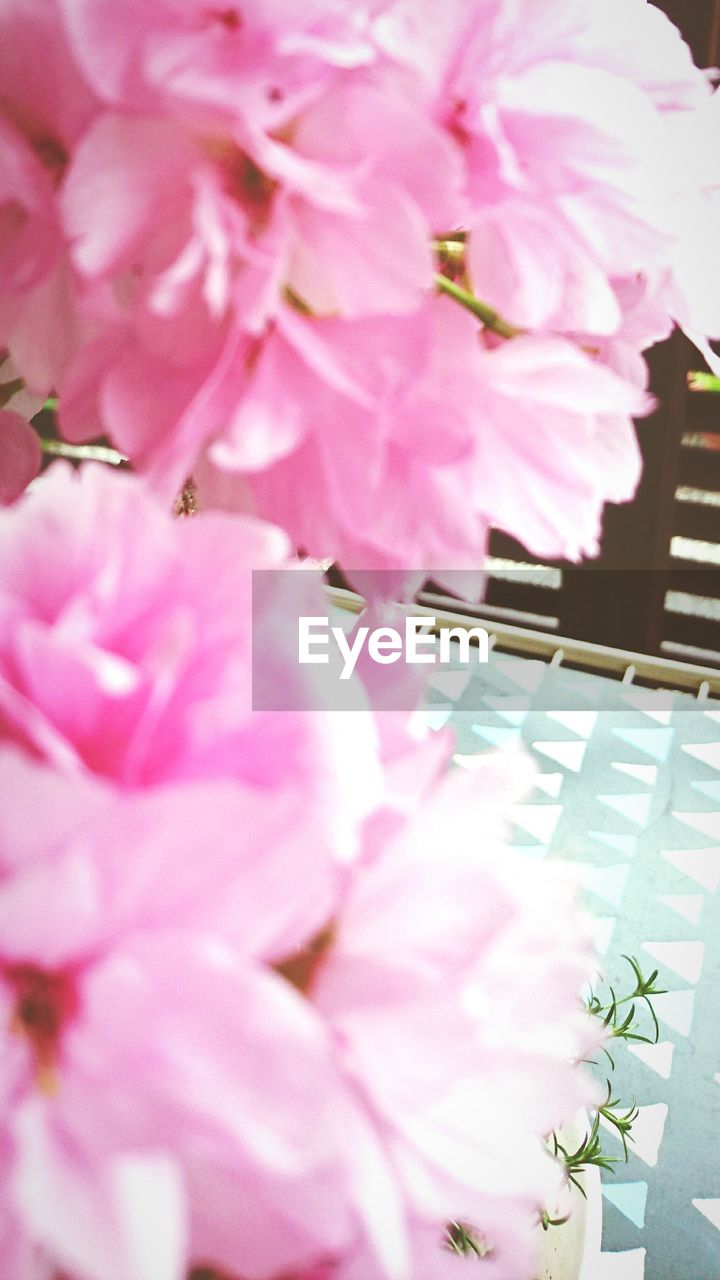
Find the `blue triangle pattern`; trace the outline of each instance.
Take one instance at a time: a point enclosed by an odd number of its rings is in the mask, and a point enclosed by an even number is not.
[[[615,727],[612,732],[621,740],[644,754],[662,763],[667,761],[675,732],[673,728],[641,729],[627,729]]]
[[[647,1182],[642,1181],[633,1183],[615,1184],[602,1183],[602,1193],[610,1203],[614,1204],[617,1209],[638,1228],[644,1228],[648,1186]]]
[[[602,832],[593,830],[588,833],[592,839],[613,849],[623,853],[630,858],[635,854],[637,846],[637,837],[632,835],[619,834]]]
[[[497,747],[504,747],[513,744],[518,744],[521,740],[520,728],[511,728],[488,726],[477,724],[473,724],[472,729],[473,733],[481,737],[485,738],[488,742]]]

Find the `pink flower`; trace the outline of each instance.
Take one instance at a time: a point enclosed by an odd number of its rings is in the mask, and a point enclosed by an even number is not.
[[[467,162],[470,230],[469,261],[475,289],[512,322],[550,331],[612,333],[620,320],[610,281],[668,265],[673,237],[671,203],[678,185],[678,168],[667,164],[668,132],[675,109],[700,106],[709,89],[676,31],[651,5],[632,3],[619,19],[614,6],[590,5],[583,8],[558,0],[550,17],[529,5],[490,4],[484,25],[471,20],[459,35],[441,87],[441,107],[448,126],[464,145]]]
[[[25,419],[18,413],[8,410],[0,410],[0,506],[8,505],[17,499],[39,472],[42,458],[41,448],[37,434]]]
[[[590,64],[602,66],[613,74],[628,77],[648,94],[657,108],[664,112],[684,111],[702,107],[707,98],[708,87],[706,74],[694,66],[692,53],[675,25],[661,9],[643,0],[606,0],[601,4],[592,4],[578,47]],[[566,4],[566,9],[572,12],[573,4]]]
[[[208,465],[238,473],[229,504],[271,511],[307,548],[356,560],[358,568],[481,568],[488,523],[509,529],[538,554],[577,556],[594,552],[603,501],[630,497],[638,468],[627,415],[644,411],[642,402],[589,372],[592,406],[575,404],[570,428],[567,395],[579,395],[580,355],[556,340],[583,347],[637,387],[645,385],[641,351],[678,319],[700,344],[718,320],[705,262],[717,184],[701,163],[716,131],[710,86],[674,27],[651,4],[629,0],[620,23],[618,3],[555,1],[541,11],[528,0],[454,0],[446,5],[377,0],[353,7],[321,0],[301,8],[280,0],[254,14],[245,7],[123,1],[109,10],[97,0],[23,0],[20,19],[5,15],[0,73],[7,155],[4,209],[9,287],[0,301],[0,332],[34,390],[60,392],[60,429],[73,442],[106,433],[168,498],[197,466],[210,496]],[[473,371],[460,378],[460,360],[446,343],[452,323],[434,321],[435,238],[462,232],[460,278],[514,327],[546,342],[482,363],[468,327],[460,343]],[[556,436],[537,431],[547,463],[527,440],[528,421],[538,424],[537,396],[527,390],[531,379],[565,380]],[[628,324],[624,299],[639,287],[655,300],[652,326]],[[49,74],[39,83],[26,32],[52,49]],[[527,399],[488,387],[516,366]],[[697,164],[685,142],[700,123],[706,139]],[[413,533],[405,510],[411,506],[428,514]],[[567,520],[556,500],[560,485],[571,493]],[[514,499],[508,490],[506,467],[522,477]],[[51,110],[55,96],[64,101],[56,123]]]
[[[293,540],[314,555],[326,555],[330,546],[348,567],[393,569],[413,567],[476,567],[484,547],[485,530],[457,506],[458,491],[464,493],[469,472],[459,464],[471,455],[472,371],[466,357],[476,357],[475,324],[450,305],[439,304],[405,320],[385,318],[351,324],[330,320],[306,323],[291,315],[284,316],[259,353],[240,419],[209,449],[209,461],[243,472],[243,488],[255,510],[267,518],[273,509]],[[293,420],[297,430],[274,465],[247,465],[246,441],[254,439],[268,457],[274,420]],[[198,481],[201,498],[212,477],[200,467]],[[424,525],[410,512],[433,511],[432,520]],[[311,505],[303,499],[309,489],[322,497]]]
[[[384,1156],[358,1139],[353,1152],[358,1186],[379,1189],[367,1207],[377,1220],[377,1236],[367,1227],[380,1263],[366,1255],[367,1277],[384,1275],[383,1241],[395,1214],[397,1236],[405,1217],[407,1246],[413,1255],[410,1275],[433,1275],[432,1255],[418,1271],[417,1241],[430,1241],[434,1220],[437,1249],[442,1245],[442,1215],[472,1221],[494,1245],[491,1275],[520,1277],[532,1268],[532,1207],[549,1195],[556,1172],[533,1137],[553,1127],[570,1100],[580,1106],[586,1081],[566,1063],[578,1054],[589,1032],[572,996],[583,968],[580,931],[570,936],[567,949],[547,951],[545,912],[573,912],[567,888],[542,872],[528,881],[502,843],[506,806],[526,785],[521,761],[488,757],[481,772],[444,781],[390,837],[386,823],[371,824],[366,859],[347,891],[332,942],[309,982],[309,994],[334,1029],[345,1073],[369,1107],[375,1129],[383,1135]],[[523,1174],[504,1166],[502,1132],[522,1151]],[[545,992],[533,969],[532,955],[541,955],[553,972]],[[401,1178],[403,1195],[391,1197],[388,1175]],[[531,989],[522,990],[515,978],[526,967]],[[482,828],[482,852],[468,834]]]
[[[56,332],[63,317],[57,306],[51,315],[49,307],[58,302],[64,245],[55,207],[53,181],[31,144],[12,123],[0,118],[1,159],[0,164],[0,263],[2,269],[2,287],[0,293],[0,346],[8,348],[16,358],[25,380],[43,396],[48,393],[67,353],[67,341]]]
[[[233,783],[166,788],[133,800],[88,782],[68,781],[7,750],[0,766],[14,802],[2,821],[0,988],[5,1044],[2,1081],[9,1100],[4,1141],[13,1150],[4,1201],[29,1238],[60,1266],[92,1280],[182,1280],[193,1259],[213,1258],[242,1275],[264,1278],[340,1246],[348,1232],[348,1210],[337,1190],[342,1174],[335,1124],[337,1078],[323,1026],[290,986],[270,970],[274,955],[296,948],[332,908],[332,866],[319,850],[307,799],[292,782],[270,806],[256,792]],[[31,823],[17,823],[30,803]]]
[[[652,278],[669,267],[678,250],[696,243],[700,211],[688,208],[708,185],[712,141],[696,145],[710,103],[708,77],[693,65],[689,49],[665,14],[643,0],[582,5],[560,0],[541,10],[528,0],[512,5],[493,0],[481,7],[459,0],[436,14],[428,6],[397,3],[375,23],[378,41],[389,56],[409,64],[424,82],[428,102],[464,151],[467,206],[460,223],[470,230],[468,259],[476,292],[515,324],[553,332],[614,333],[621,319],[612,290],[617,279],[632,280],[639,270]],[[708,157],[703,171],[686,172],[689,139]],[[676,312],[672,293],[665,289],[665,315]],[[674,151],[678,129],[683,137],[683,158]],[[703,230],[698,259],[707,255],[707,237]],[[709,307],[713,289],[698,289]]]
[[[44,398],[59,380],[78,334],[77,300],[68,265],[55,196],[73,148],[95,111],[95,99],[69,52],[57,6],[49,0],[19,0],[0,8],[0,135],[2,154],[0,165],[0,230],[2,281],[0,288],[0,346],[9,348],[31,388]]]
[[[3,290],[17,292],[29,289],[41,280],[62,250],[61,231],[55,219],[54,194],[52,178],[29,143],[10,122],[0,120],[0,135],[2,142],[1,198]]]
[[[66,463],[55,463],[34,494],[0,518],[0,595],[7,639],[1,660],[4,732],[64,767],[85,768],[132,786],[175,776],[203,775],[222,765],[231,772],[250,713],[250,568],[282,564],[288,547],[280,532],[253,522],[211,518],[200,522],[174,520],[135,479],[92,464],[76,474]]]
[[[88,131],[76,151],[62,193],[62,207],[75,265],[88,282],[86,305],[95,322],[97,338],[79,347],[60,388],[62,428],[68,439],[83,440],[105,429],[140,468],[161,471],[166,488],[178,483],[204,445],[230,422],[236,432],[249,415],[244,403],[248,373],[263,331],[278,315],[287,292],[318,314],[402,313],[418,307],[433,281],[432,232],[450,218],[459,172],[453,147],[438,129],[396,96],[385,99],[373,86],[361,84],[329,90],[298,117],[285,141],[224,130],[211,138],[173,119],[106,114]],[[275,454],[293,430],[293,418],[275,423]],[[336,114],[346,122],[341,139],[329,138],[323,122]],[[367,132],[384,140],[369,166]],[[425,183],[423,163],[433,165],[437,184]]]
[[[671,156],[685,180],[679,190],[675,210],[679,235],[673,252],[674,314],[692,338],[705,336],[720,339],[720,279],[715,242],[720,206],[720,93],[716,90],[697,112],[680,116],[674,124]]]
[[[34,492],[0,517],[0,606],[5,640],[0,652],[0,720],[3,734],[65,771],[99,773],[126,788],[142,788],[172,779],[225,777],[245,781],[266,793],[291,776],[302,782],[326,818],[332,815],[328,838],[352,849],[358,820],[375,801],[380,783],[373,726],[370,718],[329,714],[322,684],[312,680],[318,668],[297,665],[297,635],[291,627],[273,629],[273,648],[259,657],[254,677],[273,680],[285,691],[279,705],[308,711],[253,713],[251,569],[275,569],[287,564],[288,543],[281,531],[254,520],[212,513],[179,521],[136,478],[90,464],[78,473],[56,462]],[[298,612],[319,613],[319,576],[311,571],[297,571]],[[275,609],[270,589],[256,591],[255,609]],[[364,763],[356,768],[356,751]]]
[[[193,390],[194,365],[161,377],[159,360],[148,361],[131,338],[125,354],[113,339],[97,357],[114,363],[102,377],[100,395],[117,441],[148,470],[155,482],[171,492],[192,467],[203,502],[261,514],[286,529],[295,544],[320,557],[333,553],[350,569],[477,569],[482,565],[488,526],[495,523],[521,538],[536,554],[576,556],[595,550],[603,502],[630,498],[638,478],[638,455],[630,415],[645,412],[649,403],[633,384],[624,382],[566,340],[521,338],[494,349],[484,349],[475,320],[450,301],[439,301],[409,318],[382,317],[371,321],[305,320],[286,308],[263,339],[229,339],[205,391]],[[87,395],[79,372],[68,387],[62,417],[65,427],[81,418]],[[205,462],[195,457],[209,423],[216,426]],[[88,350],[86,363],[92,380],[93,354]]]
[[[260,10],[236,3],[212,8],[198,0],[181,5],[165,0],[149,9],[135,0],[123,0],[111,15],[99,0],[61,0],[60,4],[80,66],[99,95],[110,103],[135,106],[143,110],[163,102],[178,112],[189,105],[225,115],[240,114],[268,131],[285,123],[307,99],[308,92],[317,92],[346,68],[363,67],[375,54],[367,28],[376,3],[361,3],[350,11],[338,0],[311,0],[300,9],[289,0],[272,0]]]
[[[201,498],[258,512],[287,529],[293,541],[319,557],[334,552],[347,569],[477,569],[482,565],[488,527],[495,524],[518,537],[537,555],[573,558],[596,551],[603,502],[631,497],[639,476],[639,456],[630,415],[645,413],[651,404],[641,387],[620,377],[565,339],[524,336],[491,348],[482,343],[475,320],[448,300],[434,302],[415,318],[356,323],[314,322],[305,335],[298,320],[289,328],[277,327],[256,360],[241,419],[210,447],[207,461],[195,468]],[[247,441],[271,454],[273,421],[295,421],[298,443],[270,466],[248,465]],[[318,377],[320,342],[326,347],[326,379]],[[220,469],[240,472],[235,491]],[[371,395],[370,404],[362,402],[361,387]],[[322,498],[308,503],[308,490]]]
[[[264,329],[278,315],[287,294],[316,314],[406,313],[420,305],[433,282],[432,234],[452,220],[461,175],[457,147],[400,87],[378,85],[364,67],[375,55],[366,20],[332,3],[312,5],[300,15],[281,4],[254,19],[238,11],[164,5],[151,13],[130,3],[112,19],[91,3],[64,12],[77,58],[98,91],[115,105],[88,129],[74,152],[60,197],[73,263],[85,281],[84,312],[94,325],[95,339],[82,342],[61,384],[62,429],[75,442],[108,430],[118,446],[171,490],[211,438],[245,418],[246,371]],[[292,420],[275,423],[278,453],[293,430]],[[343,131],[327,132],[329,118],[343,119]]]
[[[0,81],[3,86],[3,114],[14,122],[28,139],[47,172],[59,176],[71,150],[94,114],[97,98],[80,70],[69,46],[59,5],[53,0],[15,0],[3,4],[0,14]]]
[[[475,502],[486,510],[491,523],[513,534],[539,556],[575,559],[598,553],[603,505],[606,501],[621,502],[633,497],[642,466],[631,416],[647,413],[654,402],[641,389],[563,339],[525,336],[484,354],[488,383],[486,396],[478,402],[486,414],[487,430],[479,436],[473,466]]]
[[[367,826],[362,857],[348,868],[317,847],[309,798],[291,779],[269,806],[254,789],[227,783],[184,783],[129,797],[88,779],[66,779],[7,748],[0,758],[6,805],[0,818],[0,994],[7,1028],[2,1083],[8,1102],[3,1140],[10,1154],[4,1207],[24,1235],[58,1265],[91,1280],[179,1280],[196,1264],[259,1280],[330,1262],[349,1278],[358,1257],[368,1278],[415,1280],[414,1259],[435,1240],[440,1268],[445,1220],[462,1215],[483,1230],[494,1248],[489,1275],[517,1280],[531,1273],[533,1211],[559,1180],[559,1171],[544,1152],[540,1136],[587,1098],[588,1085],[570,1061],[588,1049],[589,1033],[576,996],[588,966],[585,944],[566,886],[547,868],[520,867],[502,846],[502,808],[517,791],[519,773],[506,759],[488,760],[484,770],[437,787],[411,818],[379,808]],[[563,912],[563,944],[547,938],[548,913]],[[481,849],[468,837],[482,830]]]

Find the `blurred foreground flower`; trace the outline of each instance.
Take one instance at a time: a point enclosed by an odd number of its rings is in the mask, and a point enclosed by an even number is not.
[[[488,756],[479,772],[438,780],[451,748],[448,738],[416,739],[406,712],[371,713],[359,687],[359,712],[251,712],[250,565],[285,565],[287,540],[271,527],[211,512],[178,521],[134,477],[90,464],[77,473],[57,462],[31,493],[0,517],[0,598],[6,639],[0,656],[4,746],[0,760],[0,987],[3,1010],[3,1256],[8,1280],[72,1274],[78,1280],[184,1280],[194,1266],[243,1280],[272,1280],[322,1265],[340,1277],[417,1280],[463,1264],[444,1247],[444,1224],[452,1218],[477,1223],[490,1245],[487,1275],[512,1280],[531,1274],[535,1215],[564,1177],[541,1138],[589,1098],[589,1085],[577,1062],[592,1036],[578,994],[591,965],[582,923],[561,872],[527,865],[504,845],[505,811],[530,780],[521,756]],[[281,634],[256,660],[279,680],[296,678]],[[297,587],[315,610],[319,574],[297,570]],[[547,920],[564,922],[559,939]]]
[[[292,626],[274,628],[272,646],[263,654],[262,675],[287,688],[287,706],[304,706],[305,711],[257,714],[252,711],[252,571],[289,565],[289,543],[282,531],[256,520],[211,513],[184,521],[173,518],[137,478],[94,463],[75,471],[66,462],[55,462],[32,494],[0,516],[0,735],[13,739],[68,773],[92,772],[133,790],[173,779],[229,777],[248,782],[268,795],[291,779],[321,806],[337,841],[373,803],[379,788],[377,729],[367,717],[332,715],[312,667],[299,669]],[[317,613],[323,602],[319,573],[297,569],[297,593],[306,614]],[[368,705],[358,689],[358,706]]]
[[[434,786],[411,819],[379,810],[365,825],[360,855],[350,866],[322,852],[292,785],[269,805],[252,787],[226,783],[172,784],[132,797],[90,780],[62,778],[13,749],[4,749],[0,763],[5,804],[0,822],[0,995],[4,1012],[3,1253],[6,1280],[25,1280],[21,1259],[31,1246],[60,1272],[92,1280],[182,1280],[197,1266],[247,1280],[293,1275],[322,1262],[337,1277],[432,1280],[464,1265],[444,1248],[444,1223],[456,1218],[477,1224],[490,1249],[484,1275],[512,1280],[532,1274],[536,1210],[555,1196],[563,1175],[540,1138],[590,1098],[589,1083],[573,1063],[591,1044],[591,1032],[577,995],[590,965],[584,934],[562,873],[527,864],[502,845],[503,807],[519,793],[514,759],[489,756],[482,771]],[[549,919],[563,920],[560,937],[548,930]]]

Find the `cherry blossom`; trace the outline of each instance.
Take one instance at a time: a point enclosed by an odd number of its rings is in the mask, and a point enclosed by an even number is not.
[[[228,782],[176,783],[129,796],[93,778],[67,778],[7,747],[0,758],[6,804],[0,819],[0,991],[7,1047],[0,1080],[7,1103],[1,1141],[9,1154],[2,1212],[19,1234],[61,1270],[94,1280],[182,1280],[194,1266],[261,1280],[325,1263],[353,1276],[356,1256],[381,1280],[416,1280],[413,1259],[424,1249],[443,1266],[445,1223],[458,1215],[473,1223],[492,1247],[489,1275],[514,1280],[532,1273],[535,1211],[560,1184],[560,1171],[543,1147],[542,1135],[592,1095],[574,1062],[593,1041],[577,995],[590,963],[584,932],[562,874],[527,865],[503,846],[503,808],[523,784],[514,759],[489,757],[482,772],[432,785],[412,816],[379,807],[366,825],[361,854],[351,866],[324,850],[315,833],[311,799],[290,779],[269,805],[257,789]],[[563,912],[562,941],[547,933],[547,912]]]

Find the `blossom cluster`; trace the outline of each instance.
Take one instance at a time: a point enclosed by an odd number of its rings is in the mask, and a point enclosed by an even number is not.
[[[527,785],[527,762],[489,754],[477,772],[445,774],[451,744],[443,734],[422,737],[404,712],[322,712],[317,689],[308,692],[314,712],[252,712],[247,567],[286,564],[290,545],[282,532],[255,520],[213,512],[180,521],[164,510],[141,479],[88,463],[78,472],[58,461],[27,496],[0,515],[0,790],[0,1015],[2,1019],[0,1241],[4,1280],[286,1280],[439,1280],[464,1270],[444,1238],[448,1221],[471,1222],[488,1245],[484,1273],[492,1280],[518,1280],[532,1273],[539,1207],[554,1201],[563,1178],[541,1139],[592,1096],[578,1062],[593,1040],[579,993],[591,966],[585,928],[564,878],[504,847],[505,810]],[[262,654],[263,676],[287,681],[291,667],[278,635],[278,651]],[[316,572],[298,567],[298,588],[313,607]],[[550,918],[563,920],[560,938],[547,926]]]
[[[513,533],[537,555],[577,558],[596,551],[602,505],[632,496],[640,466],[631,418],[649,411],[643,351],[678,322],[700,340],[720,337],[720,285],[715,244],[720,176],[715,170],[720,101],[667,17],[645,0],[393,0],[274,0],[260,4],[198,0],[4,0],[0,6],[0,129],[3,144],[0,336],[33,392],[60,394],[60,430],[71,443],[105,435],[167,494],[193,474],[205,502],[254,513],[286,528],[295,546],[359,569],[479,568],[491,524]]]
[[[271,578],[253,594],[250,569],[291,568],[304,616],[324,614],[319,576],[296,549],[364,570],[479,569],[490,525],[509,530],[539,555],[577,557],[595,550],[603,502],[628,498],[639,474],[632,418],[652,408],[642,352],[679,322],[701,345],[720,333],[713,232],[720,181],[707,165],[720,101],[672,25],[645,0],[266,0],[259,4],[174,0],[0,0],[0,504],[0,920],[0,1255],[7,1280],[449,1280],[466,1266],[447,1246],[447,1223],[466,1223],[483,1245],[486,1280],[526,1280],[533,1272],[538,1210],[554,1201],[563,1178],[543,1139],[591,1096],[579,1067],[593,1040],[579,995],[590,961],[584,924],[559,869],[523,863],[506,844],[507,809],[528,784],[521,757],[488,755],[471,775],[448,773],[450,738],[420,735],[410,714],[372,710],[372,671],[355,673],[354,712],[332,711],[312,670],[292,662],[282,628],[254,655],[250,618],[273,608]],[[23,494],[39,465],[39,444],[27,420],[50,393],[58,399],[58,430],[70,444],[107,436],[137,474],[58,462]],[[292,712],[252,710],[255,679],[286,688]],[[200,514],[176,520],[171,500],[192,475]]]

